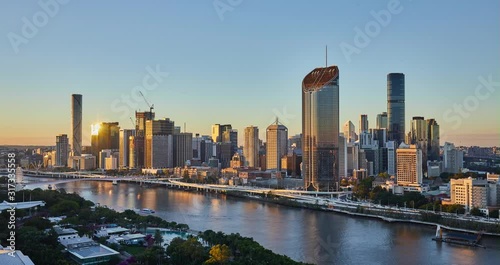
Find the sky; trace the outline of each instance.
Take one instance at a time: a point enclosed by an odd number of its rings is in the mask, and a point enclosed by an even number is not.
[[[211,123],[232,124],[239,132],[240,146],[245,126],[259,126],[261,139],[265,139],[265,128],[278,117],[292,135],[301,133],[301,84],[303,77],[315,68],[325,66],[325,46],[328,46],[328,65],[338,65],[340,74],[340,114],[341,126],[349,119],[358,127],[360,114],[368,114],[370,127],[375,127],[376,115],[387,110],[387,73],[404,72],[406,80],[406,127],[409,131],[411,116],[422,116],[436,119],[441,128],[441,145],[447,140],[459,145],[500,146],[500,120],[498,116],[500,95],[500,1],[419,1],[403,0],[357,1],[213,0],[191,1],[97,1],[42,0],[40,1],[4,1],[0,14],[0,144],[37,145],[55,145],[55,135],[71,133],[70,96],[75,93],[83,94],[83,145],[90,143],[90,123],[118,121],[122,128],[131,128],[135,110],[150,110],[138,92],[142,92],[154,108],[157,118],[169,117],[190,132],[210,135]]]

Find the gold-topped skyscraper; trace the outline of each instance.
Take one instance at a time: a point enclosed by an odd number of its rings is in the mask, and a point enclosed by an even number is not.
[[[315,69],[305,76],[302,85],[302,134],[303,162],[304,187],[308,190],[337,190],[339,183],[339,159],[338,154],[339,142],[339,70],[337,66],[329,66]]]

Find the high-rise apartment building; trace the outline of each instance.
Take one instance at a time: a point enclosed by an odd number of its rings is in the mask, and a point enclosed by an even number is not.
[[[303,164],[304,188],[310,190],[327,190],[338,189],[339,185],[339,158],[338,154],[339,142],[339,70],[337,66],[316,68],[306,75],[302,83],[302,128]]]
[[[463,168],[463,151],[456,148],[455,148],[454,144],[446,142],[445,143],[443,149],[443,154],[444,172],[451,173],[460,173],[462,168]]]
[[[56,154],[55,165],[58,166],[66,167],[68,164],[68,160],[69,156],[68,152],[69,148],[69,143],[68,138],[66,134],[63,134],[56,136]]]
[[[260,146],[259,141],[259,132],[258,127],[254,126],[250,126],[245,128],[244,135],[244,155],[246,163],[246,166],[251,167],[258,167],[259,165],[259,150]]]
[[[403,142],[404,142],[405,138],[405,78],[404,74],[400,73],[389,73],[387,76],[387,109],[388,131],[388,140],[395,141],[398,145]]]
[[[73,94],[71,97],[71,115],[72,117],[71,122],[72,126],[71,141],[71,156],[80,156],[82,153],[82,95],[78,94]]]
[[[288,129],[276,119],[276,122],[268,126],[266,130],[266,166],[268,170],[274,170],[278,171],[281,170],[281,158],[287,154],[288,148]]]

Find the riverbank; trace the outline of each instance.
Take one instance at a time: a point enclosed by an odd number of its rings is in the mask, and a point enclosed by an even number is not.
[[[262,196],[251,195],[236,191],[229,191],[221,193],[228,196],[276,204],[291,207],[331,212],[348,215],[355,217],[376,219],[391,223],[396,222],[430,226],[434,226],[441,225],[441,227],[447,230],[468,233],[481,233],[489,236],[500,237],[500,223],[492,224],[481,223],[470,220],[463,220],[455,219],[449,216],[444,216],[435,213],[418,211],[412,212],[399,212],[391,209],[387,210],[383,209],[359,206],[353,207],[334,205],[322,205],[315,203],[303,201],[298,201],[275,195],[260,197]],[[201,192],[194,189],[184,189],[179,190],[194,192]],[[211,191],[203,191],[203,193]],[[177,188],[170,188],[177,190]],[[470,229],[474,227],[477,229]]]

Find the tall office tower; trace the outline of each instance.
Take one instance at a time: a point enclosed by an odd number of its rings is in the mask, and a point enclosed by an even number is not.
[[[347,172],[351,177],[352,175],[353,170],[358,170],[359,168],[359,147],[357,143],[351,142],[350,144],[348,141],[347,146]]]
[[[73,94],[71,97],[71,109],[72,123],[71,146],[72,149],[71,154],[73,156],[81,156],[82,152],[82,99],[82,95],[78,94]]]
[[[119,159],[118,164],[119,168],[128,168],[130,165],[130,157],[129,153],[130,147],[130,138],[131,136],[135,136],[135,130],[131,129],[120,129],[119,134]]]
[[[172,167],[173,161],[173,141],[174,122],[167,118],[160,120],[146,120],[145,129],[144,162],[145,162],[144,167],[151,168],[163,168]],[[190,149],[191,155],[192,153],[192,149]]]
[[[135,112],[136,119],[136,123],[135,150],[135,156],[136,168],[140,168],[144,167],[145,163],[145,136],[146,120],[154,120],[155,116],[155,112],[139,112]]]
[[[281,158],[287,154],[288,148],[288,129],[284,125],[279,123],[278,117],[275,122],[267,127],[266,132],[266,144],[267,142],[266,151],[266,166],[268,170],[274,170],[278,171],[281,170]]]
[[[238,141],[237,143],[238,138],[238,134],[237,130],[231,129],[226,129],[222,134],[222,142],[225,143],[231,143],[231,158],[238,150]]]
[[[359,129],[359,135],[363,134],[361,133],[367,132],[369,131],[369,127],[368,118],[366,114],[362,114],[361,116],[360,114]]]
[[[427,129],[428,137],[427,135],[428,149],[428,159],[432,161],[437,160],[439,160],[440,154],[439,156],[440,144],[440,139],[439,126],[435,119],[428,119],[427,122]]]
[[[387,129],[387,112],[383,112],[383,113],[377,115],[376,126],[377,129]]]
[[[389,140],[395,141],[397,145],[404,142],[405,136],[405,78],[404,74],[400,73],[391,73],[387,75],[387,110],[388,130]]]
[[[214,143],[217,142],[223,142],[223,134],[224,132],[232,129],[232,126],[229,124],[222,125],[220,124],[215,124],[213,125],[212,126],[212,140]]]
[[[463,167],[463,151],[456,149],[453,143],[451,143],[445,142],[443,150],[443,152],[444,172],[451,173],[459,173]]]
[[[258,127],[254,126],[250,126],[245,128],[244,135],[244,155],[246,163],[246,166],[251,167],[258,167],[259,165],[259,147],[260,149],[259,140],[259,131]]]
[[[69,156],[68,155],[69,145],[68,138],[66,134],[63,134],[56,136],[56,158],[55,165],[58,166],[62,166],[66,167],[68,164],[68,160]]]
[[[397,158],[397,172],[396,176],[398,185],[418,184],[422,184],[423,171],[422,168],[422,153],[420,149],[415,145],[407,145],[402,142],[396,152]]]
[[[347,159],[347,140],[342,133],[340,134],[339,135],[339,150],[338,154],[339,158],[339,178],[344,178],[348,177],[347,168],[348,164]]]
[[[186,161],[191,160],[193,157],[192,146],[192,133],[188,133],[184,132],[184,133],[175,134],[173,135],[174,139],[174,167],[182,167],[186,166]]]
[[[130,136],[128,142],[129,140],[129,152],[128,150],[129,157],[129,161],[128,159],[129,164],[129,168],[136,168],[137,162],[136,152],[135,145],[136,141],[135,140],[135,136]]]
[[[212,130],[211,134],[212,136],[212,140],[214,143],[221,142],[221,137],[220,139],[221,134],[220,130],[221,130],[220,124],[216,124],[212,125]]]
[[[427,131],[427,123],[423,117],[416,116],[412,118],[411,127],[411,144],[416,144],[422,141],[427,141],[427,136],[428,138]]]
[[[387,173],[391,176],[395,176],[396,174],[396,149],[397,149],[394,141],[389,141],[386,143],[387,153]]]
[[[355,127],[353,123],[349,120],[344,124],[343,129],[343,133],[345,138],[346,138],[348,143],[354,142],[357,140],[357,136],[355,131]]]
[[[339,185],[339,159],[338,154],[339,142],[339,70],[337,66],[332,66],[323,68],[316,68],[306,75],[302,84],[302,127],[303,163],[302,170],[304,178],[304,188],[310,190],[323,190],[338,189]]]
[[[106,149],[113,150],[119,150],[119,132],[120,128],[118,122],[101,122],[103,123],[95,124],[91,125],[91,149],[92,155],[98,158],[101,151]],[[100,168],[104,168],[104,165],[101,165],[99,159],[99,163],[97,166]]]

